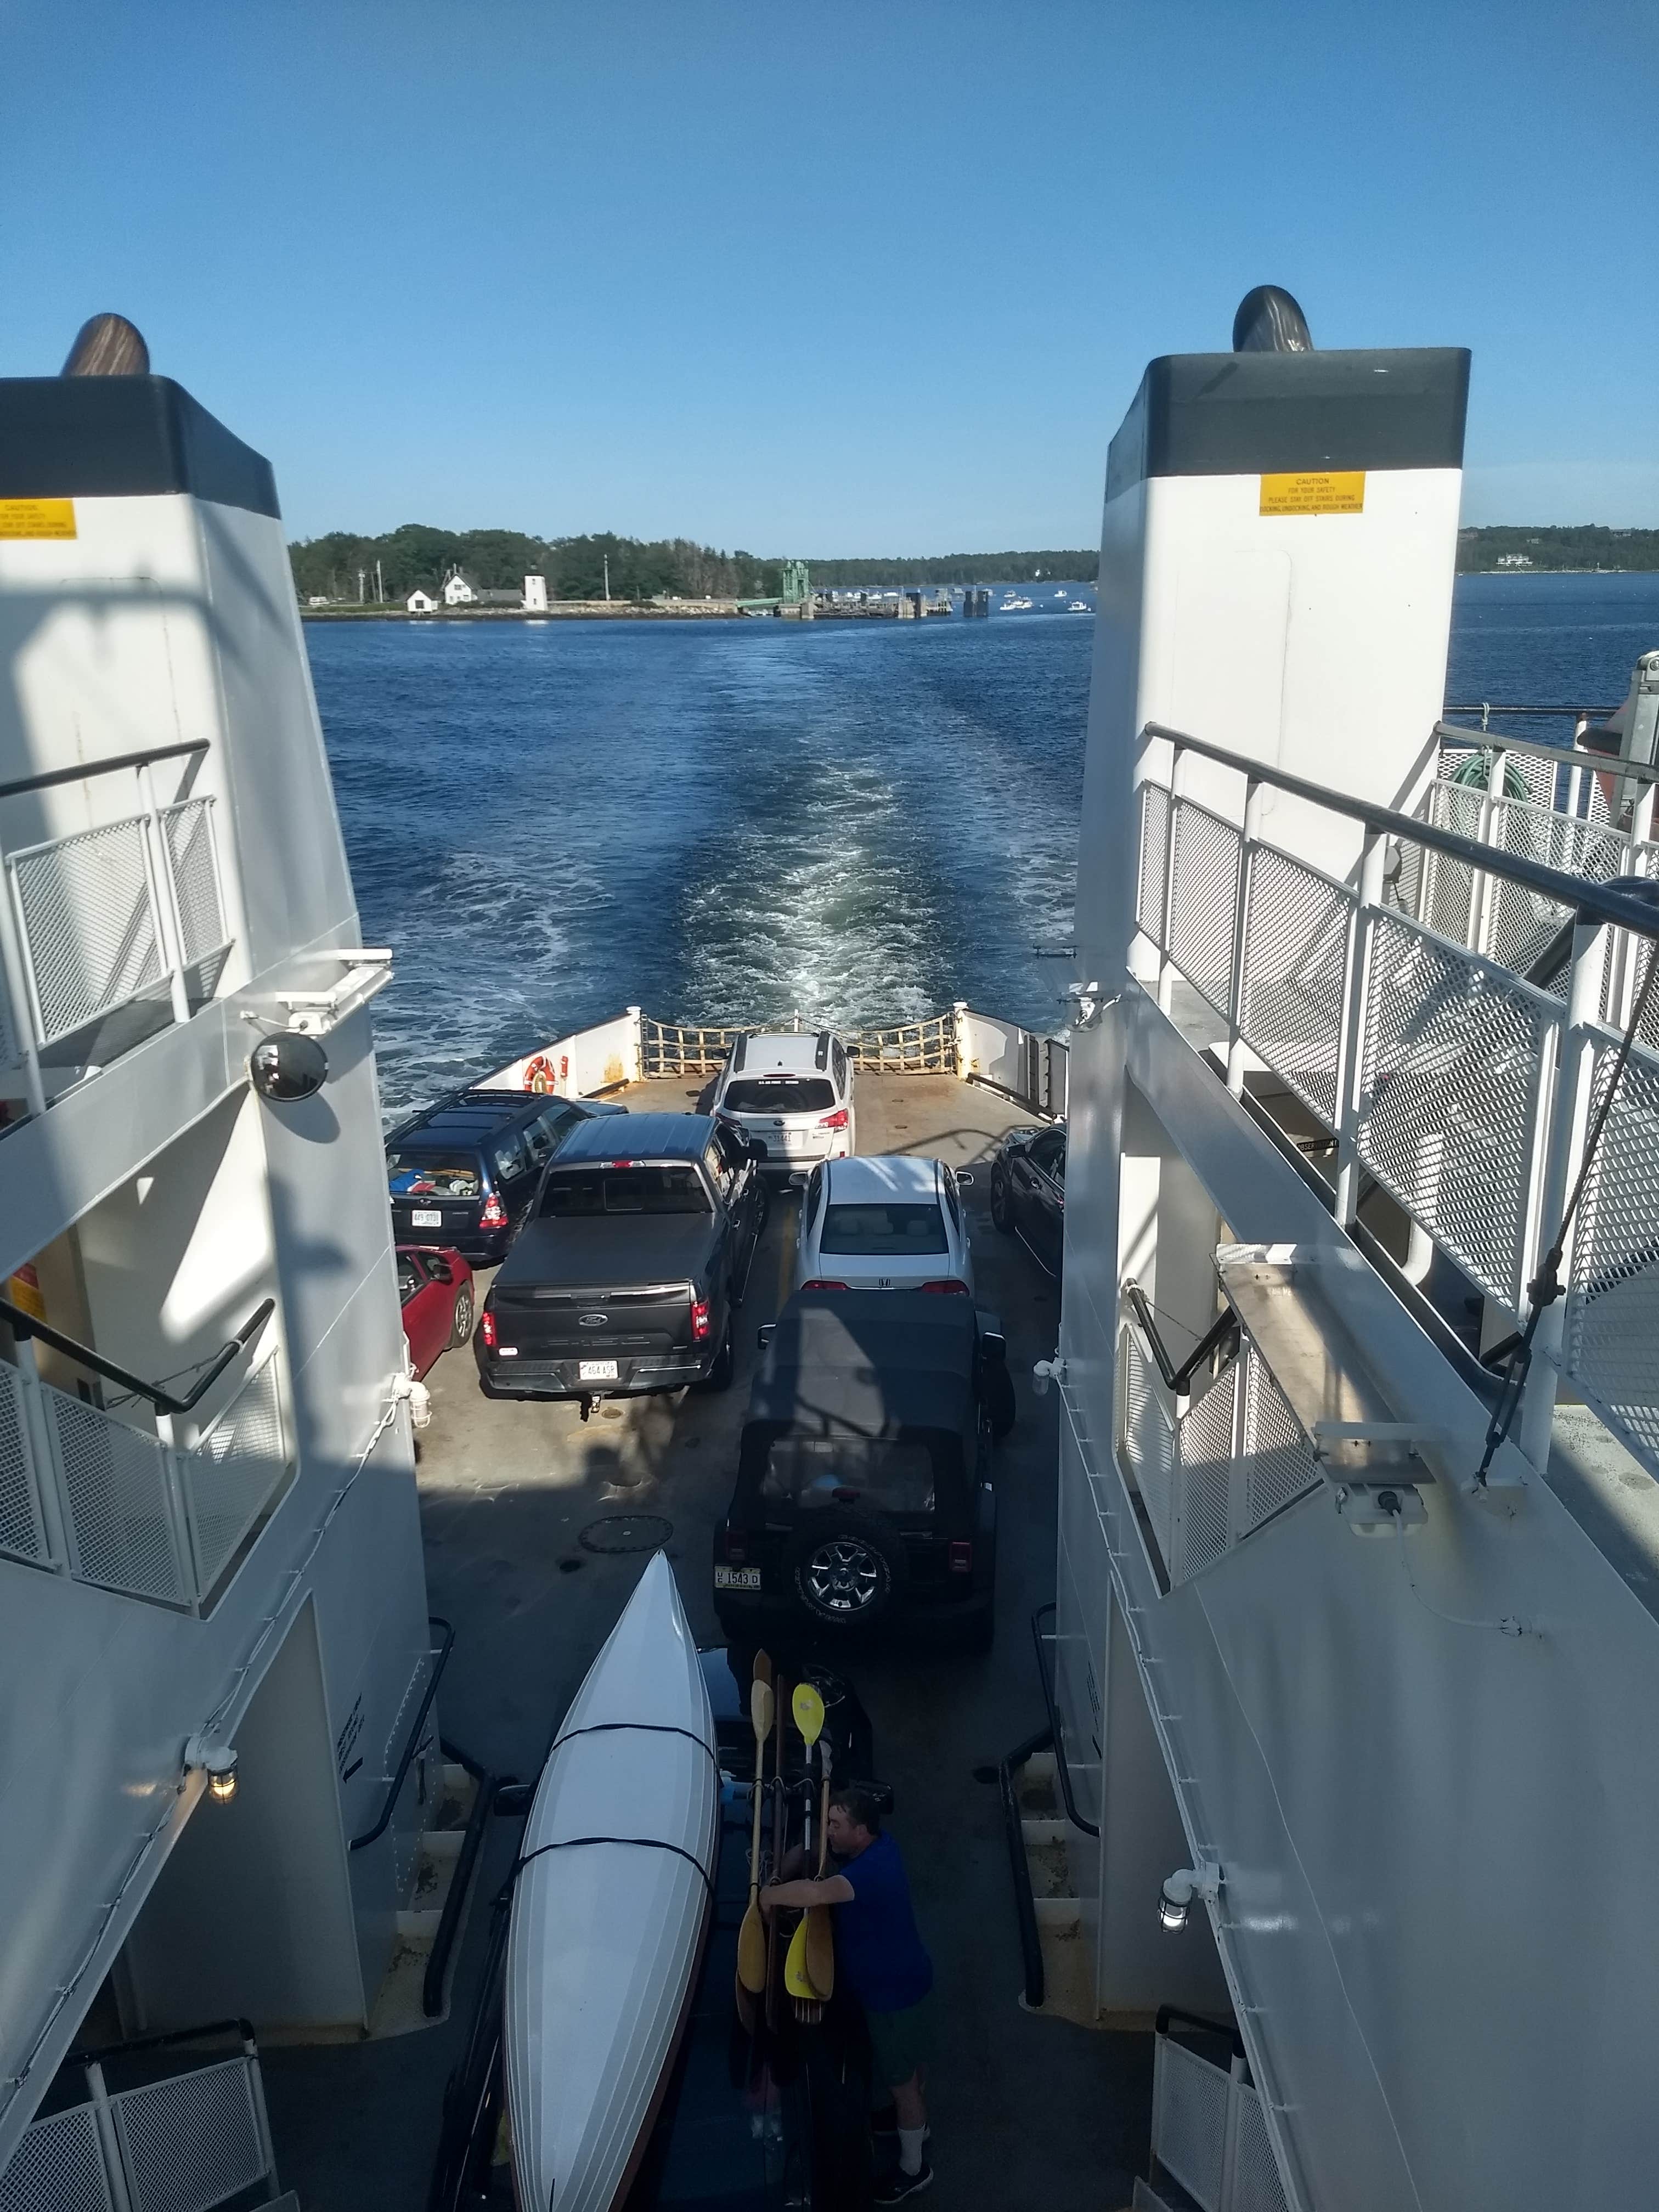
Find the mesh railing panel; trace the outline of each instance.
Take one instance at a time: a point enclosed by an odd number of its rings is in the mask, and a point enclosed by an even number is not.
[[[1237,1536],[1246,1535],[1322,1480],[1309,1439],[1284,1394],[1253,1344],[1245,1350],[1242,1455],[1235,1478],[1234,1525]]]
[[[1133,1327],[1123,1329],[1122,1449],[1129,1473],[1143,1501],[1166,1573],[1170,1566],[1176,1442],[1174,1420],[1164,1397],[1162,1382]]]
[[[1326,1126],[1334,1130],[1338,1116],[1337,1083],[1352,893],[1319,872],[1276,849],[1258,845],[1250,859],[1240,1013],[1241,1032],[1264,1061]]]
[[[1586,1184],[1575,1236],[1566,1320],[1565,1359],[1568,1375],[1607,1421],[1656,1472],[1659,1472],[1659,1062],[1640,1051],[1632,1053],[1615,1096]],[[1611,1079],[1617,1049],[1610,1042],[1600,1052],[1594,1095],[1598,1106]]]
[[[1231,2182],[1228,2197],[1229,2212],[1290,2212],[1290,2203],[1284,2188],[1258,2093],[1245,2082],[1234,2085],[1236,2105]]]
[[[112,2212],[113,2204],[93,2106],[87,2103],[33,2123],[24,2132],[0,2178],[0,2212]]]
[[[136,817],[81,833],[12,856],[9,863],[40,1012],[40,1042],[48,1045],[148,991],[161,979],[163,969],[146,867],[143,823]]]
[[[1492,842],[1499,849],[1593,881],[1606,881],[1624,872],[1628,865],[1628,840],[1604,823],[1582,819],[1521,801],[1507,800],[1495,810]],[[1487,947],[1492,957],[1517,972],[1523,972],[1559,933],[1570,911],[1521,884],[1492,878]]]
[[[5,974],[0,969],[0,1070],[10,1070],[21,1066],[23,1061],[22,1042],[24,1024],[21,1008],[14,1014]],[[0,896],[3,896],[3,886],[0,884]]]
[[[1417,918],[1426,927],[1461,945],[1468,942],[1474,871],[1466,863],[1453,860],[1431,848],[1424,848],[1421,860],[1420,888],[1415,908]],[[1433,825],[1470,839],[1479,839],[1485,794],[1481,788],[1440,782],[1431,787],[1428,797],[1427,820]]]
[[[1176,968],[1224,1018],[1230,1008],[1241,838],[1239,829],[1192,801],[1180,800],[1175,803],[1169,953]]]
[[[1170,1575],[1175,1583],[1188,1579],[1228,1548],[1231,1539],[1229,1505],[1233,1464],[1233,1436],[1237,1384],[1237,1364],[1235,1360],[1221,1371],[1200,1398],[1195,1400],[1180,1420]]]
[[[1223,2193],[1231,2080],[1229,2075],[1165,2036],[1158,2038],[1157,2047],[1156,2094],[1152,2145],[1155,2160],[1181,2183],[1205,2212],[1218,2212]]]
[[[169,1515],[167,1453],[156,1438],[125,1426],[99,1409],[45,1385],[41,1393],[54,1435],[73,1534],[76,1570],[81,1578],[131,1595],[180,1603],[188,1596]]]
[[[27,1439],[21,1385],[15,1369],[0,1361],[0,1553],[35,1565],[45,1561],[48,1555],[40,1514],[33,1455]]]
[[[110,2100],[131,2185],[133,2212],[206,2212],[258,2180],[266,2170],[255,2115],[247,2057],[239,2057],[122,2093]]]
[[[1164,906],[1169,848],[1170,794],[1164,786],[1149,781],[1141,784],[1140,837],[1137,882],[1136,917],[1138,927],[1155,945],[1163,947]]]
[[[1384,915],[1374,918],[1362,1055],[1363,1103],[1356,1137],[1358,1156],[1375,1177],[1487,1293],[1516,1310],[1522,1297],[1536,1164],[1538,1107],[1544,1063],[1560,1009],[1492,963],[1429,937],[1405,921]]]
[[[179,926],[182,958],[189,966],[224,948],[227,940],[215,861],[211,799],[201,798],[164,810],[161,817]]]
[[[181,1455],[187,1514],[199,1593],[205,1597],[283,1480],[287,1468],[274,1357],[248,1377],[238,1396],[191,1451]]]

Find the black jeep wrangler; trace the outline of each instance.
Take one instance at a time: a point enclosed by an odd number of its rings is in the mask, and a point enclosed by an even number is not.
[[[729,1640],[743,1645],[815,1630],[831,1638],[889,1632],[988,1650],[993,1634],[996,1518],[991,1443],[1012,1426],[1014,1398],[999,1323],[968,1302],[917,1292],[800,1291],[790,1300],[765,1343],[742,1434],[736,1490],[714,1541],[714,1607]]]

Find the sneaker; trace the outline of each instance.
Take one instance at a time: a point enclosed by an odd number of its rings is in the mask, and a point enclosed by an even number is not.
[[[933,2177],[930,2165],[924,2160],[920,2170],[913,2175],[897,2170],[876,2185],[872,2200],[876,2205],[883,2206],[896,2204],[931,2186]]]

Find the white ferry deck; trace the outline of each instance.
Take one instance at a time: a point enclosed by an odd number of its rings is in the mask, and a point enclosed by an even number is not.
[[[843,1667],[871,1712],[880,1774],[896,1790],[894,1820],[938,1973],[938,2048],[929,2094],[939,2198],[964,2209],[1022,2204],[1082,2212],[1127,2203],[1146,2156],[1152,2051],[1151,2034],[1091,2031],[1022,2008],[1020,1948],[997,1788],[975,1778],[1043,1723],[1029,1619],[1054,1593],[1056,1396],[1032,1393],[1031,1364],[1054,1350],[1060,1291],[1018,1242],[994,1231],[983,1175],[968,1191],[979,1304],[1001,1315],[1020,1403],[1015,1431],[999,1449],[1000,1519],[996,1645],[985,1659],[912,1649],[848,1656]],[[760,1325],[774,1317],[787,1291],[797,1201],[775,1200],[742,1310],[737,1376],[730,1392],[602,1402],[585,1425],[574,1405],[484,1400],[470,1351],[451,1351],[429,1376],[434,1417],[420,1442],[419,1482],[431,1605],[457,1632],[441,1696],[444,1734],[495,1774],[535,1775],[550,1733],[651,1553],[590,1551],[582,1534],[620,1516],[660,1516],[673,1527],[665,1546],[699,1641],[723,1643],[711,1606],[711,1530],[727,1502]],[[369,2203],[410,2208],[422,2202],[438,2133],[441,2094],[475,1997],[489,1903],[509,1868],[520,1823],[495,1820],[476,1881],[446,2022],[428,2033],[350,2046],[261,2049],[273,2133],[283,2147],[283,2178],[309,2212],[352,2212]],[[860,1151],[924,1152],[981,1171],[1003,1132],[1031,1121],[1030,1109],[994,1089],[941,1074],[864,1075],[858,1087]],[[701,1085],[690,1078],[634,1084],[609,1094],[634,1109],[690,1110]]]

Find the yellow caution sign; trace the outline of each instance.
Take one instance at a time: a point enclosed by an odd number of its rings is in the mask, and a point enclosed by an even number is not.
[[[1364,471],[1264,474],[1261,475],[1259,513],[1263,515],[1300,515],[1331,514],[1358,514],[1364,511],[1366,475]]]
[[[10,1303],[37,1319],[45,1320],[46,1308],[34,1265],[26,1263],[7,1279],[5,1294]]]
[[[36,498],[33,499],[0,499],[0,539],[73,539],[78,537],[74,500],[64,498]]]

